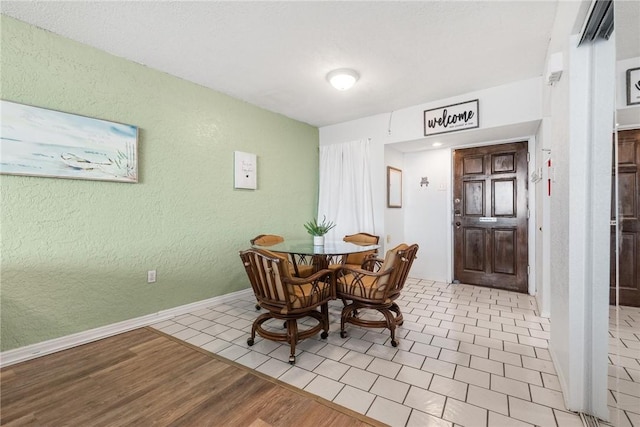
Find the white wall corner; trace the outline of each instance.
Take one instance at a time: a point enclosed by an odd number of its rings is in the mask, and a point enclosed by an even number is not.
[[[564,69],[563,64],[563,52],[557,52],[550,55],[547,64],[545,79],[546,84],[551,85],[559,81],[562,75]]]

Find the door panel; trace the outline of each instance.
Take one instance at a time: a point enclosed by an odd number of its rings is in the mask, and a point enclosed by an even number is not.
[[[517,188],[515,179],[506,179],[504,180],[493,180],[492,183],[493,187],[492,192],[492,207],[493,211],[492,216],[513,217],[517,216],[516,205]]]
[[[466,216],[484,216],[484,207],[485,193],[484,189],[485,181],[469,181],[464,183],[464,211]]]
[[[464,170],[464,175],[480,174],[484,174],[484,160],[483,156],[471,156],[463,160]]]
[[[505,153],[507,154],[493,155],[492,158],[492,173],[494,174],[510,172],[515,172],[515,161],[513,153]]]
[[[493,246],[494,250],[493,263],[493,272],[511,275],[514,275],[517,269],[517,259],[515,258],[517,243],[517,233],[512,229],[494,229],[492,233],[493,237]]]
[[[458,150],[454,151],[454,279],[466,283],[524,292],[528,292],[527,190],[528,192],[527,147],[526,142]]]
[[[619,204],[618,208],[620,236],[619,241],[619,305],[640,307],[640,170],[640,130],[629,130],[618,132],[618,190]],[[616,278],[615,251],[615,227],[611,226],[611,261],[610,304],[616,304],[615,282]],[[615,179],[615,168],[613,174]]]
[[[620,213],[622,217],[628,220],[637,220],[636,208],[637,204],[636,197],[638,190],[636,187],[636,176],[637,174],[634,170],[633,172],[619,173],[619,189]]]
[[[485,270],[484,263],[486,258],[485,253],[486,244],[485,239],[485,229],[468,227],[464,231],[464,246],[465,250],[464,255],[464,266],[465,270],[482,272]]]

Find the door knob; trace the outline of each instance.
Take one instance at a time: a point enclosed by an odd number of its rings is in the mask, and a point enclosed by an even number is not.
[[[459,221],[458,220],[455,224],[458,229],[461,225],[461,222]]]

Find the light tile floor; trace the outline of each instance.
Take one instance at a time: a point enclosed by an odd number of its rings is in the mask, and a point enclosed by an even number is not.
[[[609,341],[609,405],[612,425],[621,427],[640,427],[640,308],[628,307],[610,307]]]
[[[547,348],[550,328],[549,320],[538,316],[535,299],[528,295],[467,285],[456,285],[409,278],[399,302],[405,321],[396,333],[399,344],[397,348],[390,346],[389,330],[361,328],[347,324],[347,339],[339,336],[339,320],[342,303],[336,300],[330,304],[331,331],[326,341],[316,337],[301,341],[297,347],[295,367],[288,363],[289,346],[257,337],[252,348],[246,343],[253,321],[257,315],[253,295],[191,313],[154,325],[159,330],[392,426],[583,426],[580,416],[565,410],[558,379]],[[640,343],[637,335],[624,327],[611,337],[619,336],[625,355],[611,367],[610,375],[617,376],[626,393],[611,396],[612,411],[625,421],[619,425],[640,427],[637,410],[632,398],[639,395],[633,381],[640,381],[640,371],[636,367],[639,360],[630,356]],[[638,315],[624,312],[630,329],[638,325]],[[274,320],[270,326],[282,329],[282,322]]]

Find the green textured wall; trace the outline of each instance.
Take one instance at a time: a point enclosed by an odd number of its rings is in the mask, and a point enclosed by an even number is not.
[[[133,184],[1,175],[0,283],[1,351],[7,350],[136,317],[249,287],[237,251],[248,246],[248,240],[261,232],[278,233],[293,239],[306,237],[302,224],[316,213],[318,179],[318,129],[213,91],[1,16],[0,98],[139,126],[139,183]],[[258,154],[258,191],[233,190],[233,152],[237,150]],[[146,272],[156,268],[158,283],[146,284]]]

